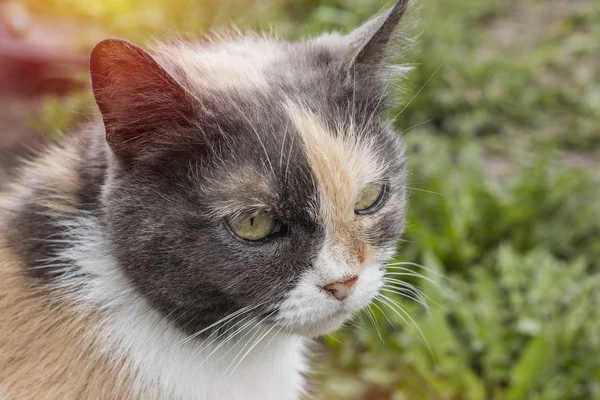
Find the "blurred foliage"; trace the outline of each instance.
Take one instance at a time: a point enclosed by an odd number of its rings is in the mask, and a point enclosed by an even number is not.
[[[462,141],[455,144],[447,138],[437,138],[424,132],[415,132],[410,135],[412,169],[411,184],[417,191],[412,191],[408,236],[415,244],[402,248],[402,252],[408,259],[422,259],[425,251],[432,251],[449,270],[467,276],[472,266],[488,261],[487,257],[503,242],[523,254],[540,247],[545,248],[558,259],[569,260],[585,255],[591,268],[600,273],[600,187],[589,174],[581,170],[554,171],[548,167],[554,152],[539,156],[531,166],[512,159],[512,167],[515,171],[501,184],[487,177],[484,158],[476,142]]]
[[[93,106],[93,97],[90,93],[86,92],[84,93],[75,93],[65,98],[50,96],[46,98],[36,116],[28,120],[27,125],[32,129],[45,133],[52,140],[58,140],[71,127],[81,121],[87,119],[92,112]]]
[[[358,328],[346,329],[323,339],[323,351],[314,359],[317,372],[313,378],[316,399],[441,399],[445,400],[522,399],[600,399],[600,194],[598,166],[600,151],[600,2],[593,0],[507,0],[420,0],[413,5],[404,30],[416,38],[416,45],[398,60],[416,66],[406,81],[394,82],[398,99],[390,112],[399,131],[404,131],[410,156],[410,202],[407,233],[397,260],[423,264],[412,269],[428,279],[403,276],[422,290],[432,311],[413,301],[389,294],[414,320],[377,302],[373,309],[375,320],[359,315]],[[106,0],[86,3],[78,0],[29,0],[35,12],[49,16],[75,17],[101,25],[107,34],[125,37],[140,43],[177,33],[195,35],[223,25],[275,30],[292,39],[334,29],[348,31],[384,7],[380,0]],[[52,100],[33,124],[42,131],[66,130],[74,121],[70,110],[88,111],[89,101],[74,97],[64,101]],[[565,154],[571,154],[585,169],[564,168]]]

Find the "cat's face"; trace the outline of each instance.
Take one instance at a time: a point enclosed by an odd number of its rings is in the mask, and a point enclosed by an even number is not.
[[[155,59],[126,41],[108,40],[95,47],[91,63],[95,96],[104,117],[108,143],[115,157],[104,193],[105,224],[118,259],[135,288],[156,308],[189,332],[196,332],[236,312],[229,325],[256,322],[273,324],[295,333],[314,336],[336,329],[353,313],[368,305],[381,286],[385,262],[394,254],[396,242],[403,229],[405,200],[404,161],[400,140],[381,115],[385,101],[385,84],[379,73],[382,51],[405,6],[401,1],[396,7],[347,37],[329,36],[308,42],[292,44],[251,37],[232,38],[230,42],[211,44],[183,43],[159,46]]]

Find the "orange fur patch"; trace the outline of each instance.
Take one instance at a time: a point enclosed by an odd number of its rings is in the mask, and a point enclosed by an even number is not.
[[[31,400],[44,399],[78,400],[83,399],[131,399],[132,375],[122,368],[123,363],[99,354],[97,346],[90,334],[98,321],[98,316],[75,314],[66,302],[60,302],[34,286],[25,273],[23,264],[6,245],[0,235],[0,386],[7,399]]]
[[[373,144],[361,136],[352,125],[337,127],[337,132],[330,132],[326,125],[319,117],[302,106],[289,102],[285,107],[303,141],[306,154],[315,176],[320,192],[321,213],[326,225],[330,243],[333,248],[340,247],[339,255],[349,254],[350,260],[344,260],[351,264],[365,264],[372,260],[372,250],[365,240],[365,229],[370,216],[359,216],[354,213],[355,204],[360,197],[362,190],[370,183],[383,180],[383,169],[374,155]]]

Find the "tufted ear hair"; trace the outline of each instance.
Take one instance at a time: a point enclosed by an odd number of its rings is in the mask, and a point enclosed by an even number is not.
[[[126,160],[139,159],[147,159],[163,151],[187,128],[192,128],[201,109],[201,105],[198,99],[178,82],[154,60],[151,55],[139,47],[125,40],[112,38],[104,40],[96,45],[91,54],[90,61],[90,69],[93,93],[97,104],[101,112],[106,132],[106,139],[113,152],[119,157]]]
[[[403,16],[408,6],[409,0],[398,0],[393,7],[370,20],[349,34],[347,37],[351,50],[351,56],[350,69],[362,66],[373,66],[379,64],[386,55],[386,51],[393,37],[396,27]]]

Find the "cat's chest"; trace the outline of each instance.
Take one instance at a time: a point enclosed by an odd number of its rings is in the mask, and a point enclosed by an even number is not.
[[[286,338],[268,348],[261,348],[257,346],[246,356],[249,347],[243,348],[245,344],[238,346],[228,354],[229,349],[220,349],[211,355],[206,362],[199,360],[197,368],[190,368],[184,373],[178,370],[177,362],[171,364],[172,372],[163,370],[161,374],[162,379],[171,379],[175,395],[184,400],[191,399],[238,400],[298,400],[304,390],[304,379],[302,373],[305,369],[305,363],[302,356],[303,342]],[[247,342],[247,346],[253,346],[254,342]],[[239,357],[245,357],[241,363]]]
[[[299,399],[304,390],[304,381],[303,374],[306,370],[306,364],[303,356],[306,338],[268,334],[267,329],[250,331],[247,337],[233,345],[223,341],[214,341],[210,338],[202,341],[192,341],[179,346],[180,338],[167,338],[159,331],[141,331],[133,335],[129,335],[120,351],[125,351],[132,368],[138,371],[136,384],[140,385],[141,393],[149,393],[158,399],[200,400],[204,399],[219,400],[287,400]],[[160,345],[151,346],[147,341],[154,341]]]

